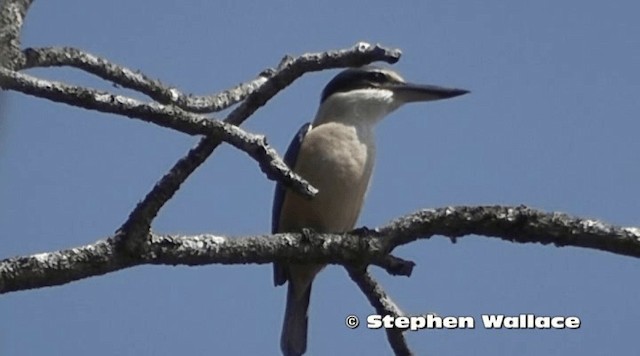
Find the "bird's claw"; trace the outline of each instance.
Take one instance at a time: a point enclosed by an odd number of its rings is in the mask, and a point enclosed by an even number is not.
[[[311,228],[303,228],[301,231],[301,242],[305,243],[309,243],[314,235],[316,235],[316,231]]]
[[[351,233],[360,237],[363,237],[374,236],[378,234],[378,230],[374,228],[375,229],[371,229],[366,226],[362,226],[353,230],[352,231]]]

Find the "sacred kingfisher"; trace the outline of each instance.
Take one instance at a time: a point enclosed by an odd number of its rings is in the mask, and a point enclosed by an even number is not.
[[[322,91],[319,108],[313,122],[303,125],[291,143],[285,155],[285,163],[320,191],[314,198],[309,199],[287,189],[281,184],[276,185],[272,216],[272,233],[300,232],[304,229],[322,233],[342,233],[353,229],[361,211],[375,161],[374,125],[405,103],[445,99],[467,94],[466,90],[408,83],[397,73],[389,69],[371,66],[344,70],[333,78]],[[307,343],[307,315],[313,278],[325,265],[289,263],[282,261],[274,264],[274,282],[276,286],[289,282],[284,320],[281,337],[281,348],[284,356],[295,356],[305,354]]]

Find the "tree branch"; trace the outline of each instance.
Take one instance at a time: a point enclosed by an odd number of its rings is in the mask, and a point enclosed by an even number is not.
[[[367,272],[366,268],[346,267],[351,278],[358,286],[365,295],[371,304],[379,315],[391,315],[395,317],[404,315],[403,313],[386,293],[380,284]],[[395,354],[399,356],[408,356],[413,355],[404,336],[403,330],[396,328],[384,328],[390,345]]]
[[[347,265],[357,265],[376,264],[395,247],[437,235],[448,237],[459,237],[473,234],[499,238],[508,241],[524,243],[534,242],[559,246],[585,247],[640,258],[640,228],[621,228],[591,219],[581,219],[558,213],[548,213],[524,207],[492,206],[467,207],[462,206],[423,210],[400,218],[364,236],[360,233],[340,234],[318,234],[310,241],[304,241],[299,234],[262,235],[238,238],[229,238],[211,235],[183,236],[159,235],[153,234],[144,239],[135,255],[117,248],[117,241],[113,237],[88,245],[65,250],[11,258],[0,261],[0,293],[58,285],[143,264],[185,265],[268,263],[284,260],[301,263],[327,263]]]
[[[230,144],[248,154],[258,162],[262,171],[271,179],[279,181],[306,196],[313,196],[317,190],[299,176],[291,171],[278,155],[276,151],[267,144],[263,136],[248,133],[236,126],[217,120],[211,120],[203,116],[189,113],[179,108],[155,103],[144,103],[131,98],[100,91],[37,78],[0,67],[0,79],[4,84],[6,89],[12,89],[27,94],[92,110],[122,115],[132,118],[139,119],[161,126],[171,128],[192,135],[205,135]]]
[[[517,207],[501,206],[482,206],[470,207],[464,206],[422,210],[400,218],[377,230],[378,234],[387,238],[387,249],[392,250],[396,247],[420,239],[426,239],[436,235],[448,236],[454,243],[456,238],[473,234],[494,237],[507,241],[525,243],[553,244],[558,247],[569,246],[589,248],[634,257],[640,257],[640,227],[618,227],[593,219],[580,218],[557,212],[548,213],[521,205]]]
[[[272,72],[266,71],[260,74],[257,78],[217,94],[205,96],[186,95],[176,88],[165,85],[158,80],[153,79],[142,73],[113,63],[108,60],[78,49],[69,47],[50,47],[46,48],[28,48],[22,51],[26,60],[22,69],[37,67],[68,66],[80,69],[121,86],[143,93],[159,103],[175,105],[186,111],[196,113],[209,113],[223,110],[243,100],[257,88],[267,79],[272,76]]]
[[[5,67],[11,69],[16,69],[21,67],[25,60],[20,51],[20,33],[28,10],[32,2],[31,0],[0,0],[0,67]],[[4,84],[0,78],[0,86],[4,88]]]

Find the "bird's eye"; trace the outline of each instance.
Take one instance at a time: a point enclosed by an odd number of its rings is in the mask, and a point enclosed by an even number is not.
[[[384,73],[380,72],[371,72],[370,75],[370,79],[374,82],[382,83],[387,81],[387,77]]]

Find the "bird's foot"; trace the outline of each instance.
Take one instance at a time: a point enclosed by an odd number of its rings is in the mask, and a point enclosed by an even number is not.
[[[316,235],[316,231],[314,229],[310,228],[303,228],[301,231],[301,242],[306,243],[312,242],[311,241],[312,237]]]
[[[377,229],[371,229],[366,226],[362,226],[351,231],[351,233],[360,237],[370,237],[377,236],[379,232]]]

